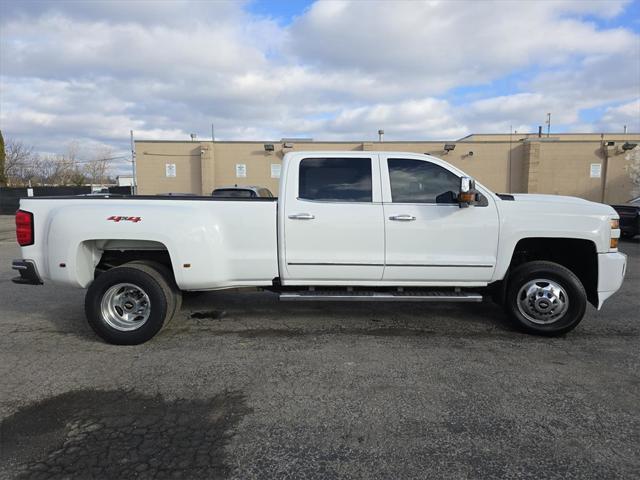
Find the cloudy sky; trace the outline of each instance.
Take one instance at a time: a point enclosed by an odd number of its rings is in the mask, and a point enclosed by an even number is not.
[[[188,139],[190,132],[209,139],[213,122],[217,140],[276,139],[283,137],[312,137],[319,140],[375,140],[378,128],[385,128],[387,139],[455,139],[474,132],[534,131],[552,112],[552,132],[587,132],[640,131],[640,3],[622,0],[474,1],[231,1],[24,1],[0,0],[0,127],[6,137],[22,140],[42,152],[62,152],[73,139],[85,146],[109,145],[118,152],[126,151],[131,128],[139,139]]]

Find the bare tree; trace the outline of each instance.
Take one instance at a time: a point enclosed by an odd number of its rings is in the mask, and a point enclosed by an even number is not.
[[[98,150],[93,156],[93,158],[86,163],[84,168],[84,172],[91,184],[101,184],[105,182],[108,177],[110,169],[110,162],[112,155],[112,150],[107,147]]]
[[[35,173],[37,177],[37,182],[41,185],[56,185],[56,177],[58,166],[58,158],[54,155],[46,155],[44,156],[39,156],[31,162],[35,168]]]
[[[13,186],[22,185],[20,186],[32,185],[32,186],[44,184],[46,180],[47,161],[45,160],[37,154],[31,154],[29,158],[22,162],[16,167]]]
[[[75,174],[78,169],[77,161],[80,148],[77,141],[72,141],[69,144],[65,153],[61,155],[57,155],[55,159],[53,172],[52,170],[49,181],[53,184],[60,185],[67,185],[72,183],[72,178],[77,176]]]
[[[109,181],[113,151],[107,147],[98,148],[88,158],[80,155],[80,145],[75,141],[69,143],[65,152],[61,154],[51,154],[41,155],[33,152],[33,148],[24,144],[20,141],[8,140],[5,145],[6,160],[5,169],[9,186],[42,185],[71,185],[80,186],[89,182],[93,184],[103,184]]]
[[[85,174],[81,168],[77,164],[72,171],[69,181],[71,185],[76,186],[82,186],[87,182],[87,178]]]
[[[53,185],[67,185],[71,183],[71,180],[77,167],[76,162],[63,155],[56,155],[58,156],[49,157],[48,160],[50,163],[47,170],[47,182]]]
[[[32,146],[27,146],[19,141],[8,139],[5,145],[5,172],[7,179],[7,184],[11,186],[24,184],[25,174],[29,172],[27,176],[32,176],[34,172],[32,166],[33,161],[35,157]]]

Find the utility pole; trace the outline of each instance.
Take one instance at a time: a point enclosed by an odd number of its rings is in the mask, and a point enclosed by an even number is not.
[[[547,122],[546,120],[547,126],[547,138],[549,138],[550,133],[551,117],[551,113],[547,113]]]
[[[132,175],[133,175],[131,185],[131,194],[134,195],[137,193],[136,167],[135,160],[135,152],[134,141],[133,130],[130,130],[130,139],[131,153]]]
[[[211,127],[211,132],[212,142],[216,141],[215,140],[214,129],[214,125],[212,122]]]

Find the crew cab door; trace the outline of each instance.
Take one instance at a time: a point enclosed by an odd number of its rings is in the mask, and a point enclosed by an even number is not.
[[[447,282],[490,282],[496,263],[499,229],[497,208],[491,196],[485,194],[483,204],[461,209],[455,198],[461,184],[459,175],[442,164],[420,156],[380,155],[382,179],[386,241],[386,264],[383,280],[388,281]]]
[[[384,266],[384,225],[378,156],[364,152],[355,152],[351,154],[294,157],[287,165],[285,194],[283,210],[279,215],[281,223],[281,239],[284,243],[279,250],[284,253],[280,261],[283,284],[308,283],[316,281],[320,284],[381,280]]]

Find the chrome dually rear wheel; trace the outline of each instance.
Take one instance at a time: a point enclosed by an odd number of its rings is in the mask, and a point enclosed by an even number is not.
[[[149,262],[142,263],[130,262],[100,273],[89,286],[85,299],[85,311],[89,324],[98,335],[109,343],[124,345],[133,345],[143,343],[156,335],[175,313],[177,295],[169,283],[168,276],[161,267]]]
[[[104,293],[101,303],[101,313],[106,323],[115,329],[121,331],[130,331],[140,328],[148,320],[151,310],[151,302],[148,295],[143,289],[136,285],[129,283],[119,283],[112,286]]]

